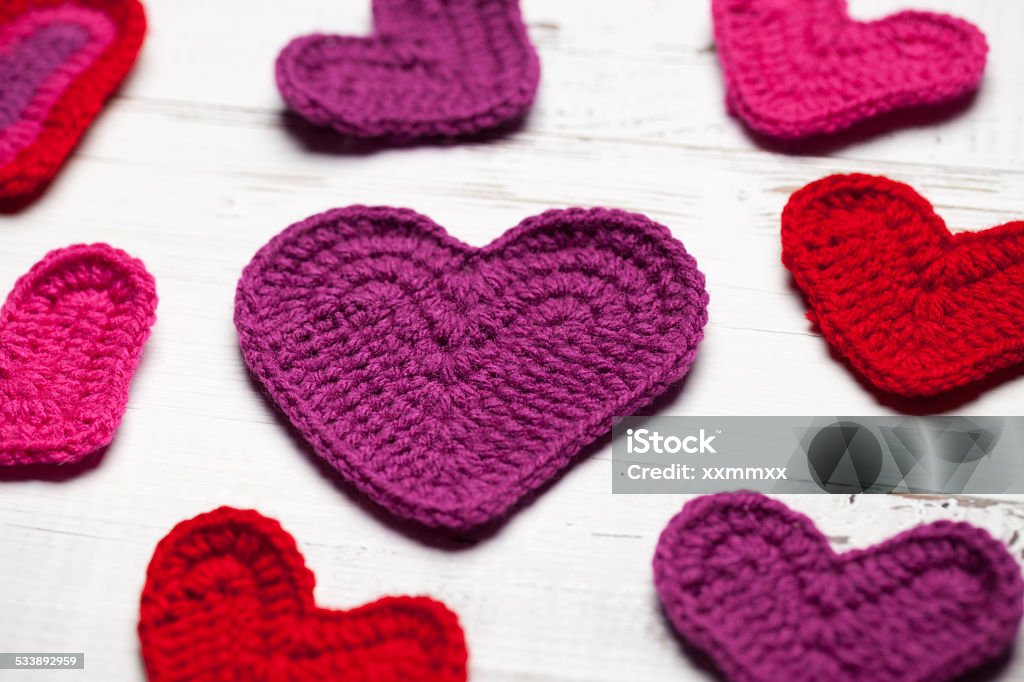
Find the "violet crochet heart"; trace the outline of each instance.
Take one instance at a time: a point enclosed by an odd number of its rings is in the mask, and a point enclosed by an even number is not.
[[[154,319],[157,302],[154,280],[140,261],[104,244],[73,246],[51,252],[18,281],[0,312],[0,466],[41,463],[68,464],[81,460],[110,444],[127,406],[129,386]]]
[[[665,228],[640,215],[605,209],[551,211],[529,219],[488,246],[475,249],[456,240],[428,218],[404,209],[356,207],[327,212],[291,226],[259,251],[243,273],[237,291],[235,320],[245,361],[280,409],[320,455],[363,493],[394,514],[433,527],[464,531],[504,516],[520,499],[556,477],[582,448],[610,430],[612,417],[637,411],[686,374],[694,359],[708,314],[704,278],[693,259]]]
[[[422,138],[465,136],[503,126],[523,117],[533,104],[540,76],[539,61],[523,24],[517,0],[373,0],[374,34],[370,37],[345,37],[318,33],[293,40],[280,54],[275,68],[278,88],[291,109],[315,125],[330,127],[355,138],[384,138],[399,142]]]
[[[715,39],[726,82],[728,109],[757,131],[773,137],[792,139],[833,133],[867,119],[899,109],[944,104],[968,94],[980,86],[988,49],[984,35],[972,24],[949,16],[925,12],[903,11],[878,21],[858,22],[848,15],[845,0],[713,0]]]
[[[764,496],[747,492],[704,496],[688,503],[661,534],[654,560],[655,585],[669,620],[687,642],[705,651],[732,682],[946,682],[993,659],[1013,645],[1021,621],[1024,586],[1018,564],[1003,545],[978,528],[965,523],[942,521],[915,528],[869,549],[836,554],[809,519]]]

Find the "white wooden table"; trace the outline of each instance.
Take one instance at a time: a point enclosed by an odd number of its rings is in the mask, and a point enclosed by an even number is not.
[[[658,533],[685,499],[671,496],[615,497],[610,494],[610,451],[589,456],[492,538],[458,550],[434,547],[395,529],[305,456],[246,377],[231,319],[236,279],[254,252],[284,226],[324,209],[356,203],[406,206],[424,212],[470,243],[483,245],[522,219],[552,206],[605,205],[640,211],[670,226],[708,274],[712,318],[698,363],[666,414],[885,414],[892,411],[831,358],[822,339],[812,331],[779,259],[779,212],[792,191],[828,173],[862,171],[908,181],[932,200],[952,225],[978,230],[1024,215],[1023,3],[1012,0],[918,0],[926,8],[961,13],[987,31],[993,49],[984,87],[972,106],[955,117],[793,156],[760,148],[726,112],[705,0],[524,0],[524,12],[545,66],[540,100],[524,131],[494,142],[343,154],[329,134],[299,137],[287,130],[272,76],[273,59],[289,38],[315,29],[364,34],[370,23],[370,0],[148,0],[151,31],[138,67],[49,193],[18,216],[0,218],[0,286],[4,291],[47,250],[82,241],[107,241],[143,259],[158,280],[159,320],[135,380],[130,405],[118,437],[98,466],[67,479],[0,481],[0,651],[86,651],[85,672],[1,672],[1,680],[132,680],[144,677],[135,633],[138,597],[154,545],[177,522],[222,504],[258,508],[293,532],[318,580],[318,602],[344,608],[384,595],[429,593],[445,601],[461,615],[471,649],[471,678],[481,682],[671,682],[714,679],[681,653],[658,609],[649,564]],[[940,518],[969,519],[1024,553],[1024,500],[801,496],[787,501],[813,517],[839,548],[865,546],[921,522]],[[966,414],[1020,414],[1024,405],[1024,377],[949,409]],[[903,0],[850,0],[856,17],[877,17],[901,7]],[[1024,651],[1002,670],[1001,680],[1024,680]]]

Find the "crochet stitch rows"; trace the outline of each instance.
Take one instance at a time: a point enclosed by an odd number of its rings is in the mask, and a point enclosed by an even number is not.
[[[523,117],[533,104],[540,76],[539,61],[522,21],[517,0],[373,0],[375,34],[367,39],[316,34],[295,39],[280,53],[275,70],[278,86],[289,107],[315,125],[333,128],[352,137],[407,141],[420,138],[465,136],[500,127]]]
[[[5,0],[0,7],[0,199],[19,200],[32,197],[48,184],[133,64],[143,41],[146,25],[144,12],[137,0]]]
[[[971,23],[941,14],[905,11],[874,22],[857,22],[848,16],[845,0],[712,0],[716,44],[725,79],[729,109],[755,130],[776,138],[793,139],[833,133],[867,119],[898,109],[935,105],[953,101],[978,88],[986,65],[987,47],[984,35]]]
[[[655,584],[669,621],[686,640],[707,653],[732,682],[947,682],[999,656],[1013,644],[1021,621],[1024,590],[1019,566],[1004,546],[981,529],[966,524],[942,521],[914,528],[870,549],[837,554],[809,519],[766,497],[748,492],[704,496],[688,503],[661,534],[654,559]]]
[[[275,521],[252,511],[224,507],[180,523],[158,544],[150,564],[140,606],[139,636],[150,682],[276,682],[280,681],[395,682],[465,682],[467,655],[463,634],[456,615],[439,602],[423,597],[388,597],[345,612],[318,608],[314,601],[314,575],[308,570],[293,538]]]
[[[634,412],[685,375],[695,356],[707,317],[704,279],[693,259],[667,229],[640,215],[605,209],[550,211],[528,220],[482,250],[460,243],[427,218],[405,209],[350,207],[315,216],[284,231],[258,253],[242,275],[237,290],[235,319],[246,363],[280,409],[320,455],[367,496],[396,515],[430,526],[463,531],[501,518],[526,495],[554,478],[581,449],[609,430],[613,416]]]
[[[141,262],[104,244],[74,246],[51,252],[18,281],[0,312],[0,467],[35,463],[68,464],[82,460],[110,443],[126,409],[129,386],[154,319],[157,300],[154,281]]]
[[[879,176],[833,176],[814,182],[792,196],[782,216],[783,261],[806,296],[811,310],[808,317],[819,326],[825,338],[860,374],[883,391],[910,397],[930,396],[975,382],[995,371],[1024,361],[1024,222],[1011,223],[984,231],[951,234],[928,202],[908,186]]]

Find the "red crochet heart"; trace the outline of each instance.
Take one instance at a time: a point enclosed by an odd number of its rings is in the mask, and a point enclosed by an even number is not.
[[[827,341],[864,377],[883,391],[910,397],[930,396],[974,382],[993,372],[1024,361],[1024,222],[1014,222],[982,232],[951,234],[932,206],[909,186],[879,177],[853,175],[829,177],[813,183],[793,195],[782,217],[783,260],[810,304],[809,318],[819,326]]]
[[[5,0],[0,5],[0,199],[21,201],[33,197],[51,180],[112,93],[120,84],[134,63],[144,38],[146,27],[144,11],[138,0]]]
[[[848,15],[845,0],[712,0],[716,43],[726,82],[729,109],[757,131],[777,138],[794,139],[835,132],[869,118],[899,109],[947,103],[975,90],[982,79],[988,48],[983,34],[969,22],[936,13],[904,11],[874,22],[857,22]]]
[[[463,682],[466,678],[467,651],[458,618],[442,604],[428,598],[389,597],[349,611],[334,611],[317,607],[314,601],[314,576],[306,567],[293,539],[278,523],[255,512],[224,507],[180,523],[156,546],[141,599],[139,633],[149,679],[154,682],[273,682],[313,680],[376,682]]]

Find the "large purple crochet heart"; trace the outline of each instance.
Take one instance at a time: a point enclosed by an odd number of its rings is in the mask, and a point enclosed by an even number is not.
[[[533,104],[540,77],[539,61],[522,21],[518,0],[373,0],[374,34],[370,37],[347,37],[318,33],[298,38],[285,47],[276,63],[277,86],[291,109],[311,122],[357,138],[381,138],[402,141],[428,137],[470,135],[502,126],[523,117]]]
[[[327,212],[290,227],[259,251],[242,275],[237,292],[235,320],[245,361],[282,411],[319,454],[366,495],[396,515],[434,527],[465,531],[503,516],[526,495],[554,478],[583,447],[610,430],[612,417],[637,410],[686,374],[695,356],[707,318],[704,279],[693,259],[665,228],[642,216],[608,209],[551,211],[527,220],[485,248],[473,248],[454,239],[428,218],[404,209],[353,207]]]
[[[669,619],[685,640],[705,651],[732,682],[946,682],[999,656],[1013,644],[1021,620],[1024,589],[1019,566],[1003,545],[969,524],[943,521],[914,528],[870,549],[837,554],[809,519],[766,497],[748,492],[705,496],[688,503],[662,533],[654,560],[655,585]]]

